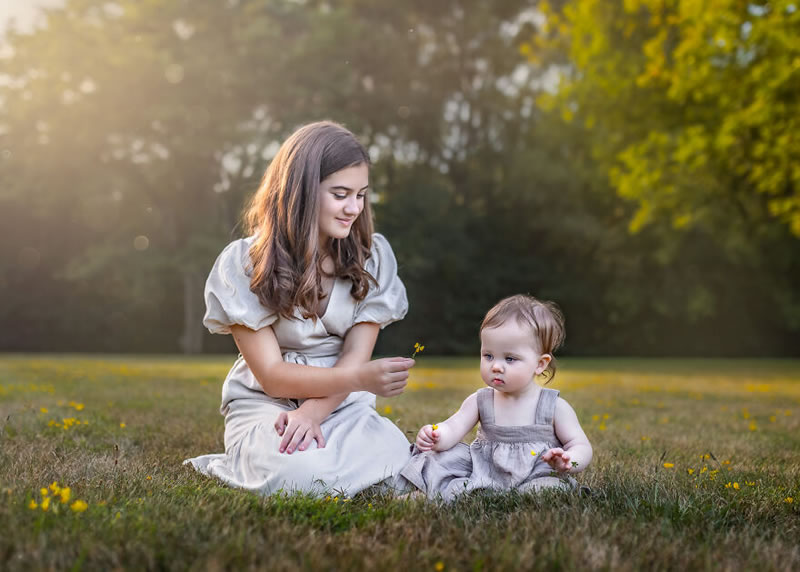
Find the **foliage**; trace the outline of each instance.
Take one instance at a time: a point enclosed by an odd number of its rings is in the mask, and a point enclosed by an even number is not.
[[[537,38],[539,45],[566,50],[569,65],[563,66],[557,102],[566,119],[584,123],[596,136],[597,153],[619,195],[639,204],[630,226],[634,233],[657,219],[667,219],[675,229],[704,225],[722,234],[742,234],[742,225],[759,232],[774,219],[788,226],[796,237],[800,237],[800,144],[793,135],[798,129],[800,81],[800,12],[793,1],[743,2],[732,0],[621,0],[610,2],[578,0],[554,8],[541,4],[547,16],[546,32]]]

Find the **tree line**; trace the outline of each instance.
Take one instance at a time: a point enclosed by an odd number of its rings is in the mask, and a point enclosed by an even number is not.
[[[207,271],[225,244],[240,235],[239,216],[279,143],[300,124],[321,119],[341,121],[359,136],[370,151],[377,226],[394,247],[412,304],[407,318],[383,332],[378,351],[402,354],[420,340],[432,354],[469,354],[477,349],[477,329],[484,312],[501,297],[522,291],[558,302],[567,316],[567,355],[798,355],[800,346],[800,143],[796,137],[800,97],[800,17],[791,2],[718,2],[712,11],[701,2],[641,0],[374,2],[363,0],[286,2],[282,0],[68,2],[44,12],[40,26],[27,34],[7,28],[0,56],[0,317],[0,349],[29,351],[198,352],[232,350],[230,339],[204,334],[202,288]]]

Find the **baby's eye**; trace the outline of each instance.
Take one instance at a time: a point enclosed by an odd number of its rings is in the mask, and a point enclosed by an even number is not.
[[[483,356],[487,361],[491,361],[493,358],[492,354],[487,353]]]
[[[517,359],[514,357],[509,356],[505,358],[506,360],[506,362],[511,363]]]

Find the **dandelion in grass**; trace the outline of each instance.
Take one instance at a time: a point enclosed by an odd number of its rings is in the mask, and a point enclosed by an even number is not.
[[[641,436],[641,440],[642,442],[646,442],[646,441],[650,440],[650,437],[646,436]]]
[[[663,465],[663,467],[669,469],[674,467],[674,463],[666,462],[664,462]]]
[[[745,483],[746,485],[751,487],[755,486],[756,483],[753,481],[745,481]]]
[[[77,500],[70,505],[70,509],[74,512],[79,513],[85,512],[88,508],[88,503],[82,500]],[[117,517],[118,519],[121,513],[117,513]]]
[[[48,409],[45,407],[41,407],[40,410],[41,413],[48,413]]]
[[[29,503],[28,506],[29,509],[33,510],[37,509],[39,505],[38,504],[35,500],[32,499]]]
[[[122,422],[119,424],[120,428],[126,428],[126,423]]]
[[[792,504],[794,500],[793,497],[788,497],[784,499],[784,502],[788,504]]]
[[[424,351],[425,346],[420,344],[418,342],[414,344],[414,351],[411,356],[411,359],[414,359],[417,354],[418,353],[422,353],[420,352]]]
[[[437,561],[434,567],[437,572],[442,572],[445,568],[445,566],[443,562],[441,561]]]
[[[689,475],[693,475],[695,471],[695,469],[691,468],[687,468],[687,474]]]
[[[70,501],[71,495],[71,489],[68,487],[63,487],[65,488],[61,488],[60,492],[58,494],[61,504],[65,504]]]
[[[752,432],[757,431],[757,426],[755,422],[751,422],[749,425],[749,430]]]
[[[41,503],[41,507],[43,511],[48,511],[51,500],[51,498],[49,497],[44,497]]]

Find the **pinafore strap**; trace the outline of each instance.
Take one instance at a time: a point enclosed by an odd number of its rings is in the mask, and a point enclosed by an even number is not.
[[[553,422],[555,407],[559,394],[557,390],[542,388],[531,424],[523,426],[501,426],[496,424],[494,405],[494,390],[490,388],[483,388],[477,392],[480,426],[478,438],[483,439],[504,442],[532,442],[536,441],[551,442],[557,441],[554,431]]]

